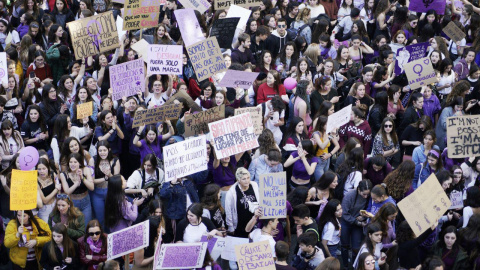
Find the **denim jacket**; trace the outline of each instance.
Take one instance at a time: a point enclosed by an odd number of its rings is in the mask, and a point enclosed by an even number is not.
[[[167,202],[166,209],[166,216],[171,219],[181,219],[185,218],[187,206],[186,205],[187,201],[186,196],[188,194],[192,203],[196,203],[200,202],[199,198],[194,185],[193,181],[187,178],[180,183],[173,185],[169,182],[165,182],[162,186],[160,193],[160,197]]]

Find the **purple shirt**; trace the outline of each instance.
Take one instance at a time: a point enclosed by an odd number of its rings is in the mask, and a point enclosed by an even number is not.
[[[162,150],[162,145],[161,147],[162,139],[162,135],[158,135],[156,143],[154,143],[147,145],[147,143],[145,139],[143,139],[140,141],[142,145],[139,149],[140,149],[140,160],[143,161],[144,157],[148,154],[152,153],[152,149],[158,159],[163,159]]]
[[[229,186],[234,184],[236,181],[235,174],[237,162],[235,156],[231,156],[230,158],[230,162],[229,166],[225,167],[221,164],[215,169],[213,171],[213,179],[215,183],[221,187]]]
[[[423,109],[424,115],[426,115],[430,117],[432,121],[433,124],[435,124],[435,117],[434,119],[435,114],[440,113],[442,109],[441,106],[440,102],[438,98],[438,97],[433,94],[432,94],[430,98],[426,99],[424,95],[424,102]]]
[[[136,219],[138,215],[138,209],[137,205],[131,203],[125,199],[125,203],[122,207],[122,212],[123,218],[119,220],[118,221],[114,226],[110,228],[110,232],[112,233],[126,228],[132,225],[132,224]]]
[[[296,161],[293,165],[292,174],[292,176],[298,179],[304,180],[308,180],[311,177],[307,172],[302,160],[301,159]],[[315,156],[307,160],[309,164],[310,164],[319,162],[319,158]],[[294,152],[290,155],[295,158],[299,156],[297,152]]]

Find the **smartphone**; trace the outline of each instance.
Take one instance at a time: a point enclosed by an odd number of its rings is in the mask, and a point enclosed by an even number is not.
[[[35,72],[31,71],[33,72],[30,72],[29,76],[31,77],[29,78],[35,78],[36,77]]]

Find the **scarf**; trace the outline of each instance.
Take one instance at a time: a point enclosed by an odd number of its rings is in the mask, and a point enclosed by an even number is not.
[[[91,237],[88,237],[87,240],[87,244],[89,244],[90,249],[95,253],[100,253],[102,245],[102,240],[100,239],[96,242],[95,243]]]

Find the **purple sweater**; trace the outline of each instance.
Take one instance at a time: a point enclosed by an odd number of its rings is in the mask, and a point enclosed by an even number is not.
[[[440,102],[437,96],[433,94],[432,94],[430,98],[427,99],[424,95],[424,102],[423,109],[424,115],[426,115],[430,117],[434,126],[435,122],[434,124],[435,119],[434,116],[436,114],[440,114],[442,109],[441,106]]]
[[[123,218],[119,220],[118,221],[114,226],[110,228],[110,232],[112,233],[126,228],[132,225],[132,224],[136,219],[138,215],[138,209],[137,205],[131,203],[125,199],[125,203],[122,207],[122,214]]]

